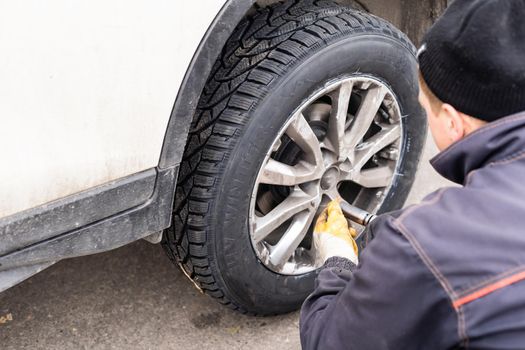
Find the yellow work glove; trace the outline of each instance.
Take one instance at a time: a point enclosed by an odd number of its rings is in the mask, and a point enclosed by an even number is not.
[[[328,204],[317,220],[314,230],[313,239],[315,249],[316,248],[318,263],[324,263],[328,258],[336,256],[346,258],[350,260],[357,265],[358,263],[358,248],[354,239],[357,235],[357,231],[348,225],[347,219],[343,215],[341,208],[339,204],[340,200],[334,200]]]

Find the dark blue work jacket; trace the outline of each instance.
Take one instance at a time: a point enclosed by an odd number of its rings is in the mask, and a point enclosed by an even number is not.
[[[432,161],[433,166],[441,175],[463,186],[444,188],[431,194],[420,204],[379,217],[369,228],[367,234],[374,238],[362,254],[359,266],[355,267],[345,258],[329,258],[317,279],[315,290],[303,305],[300,322],[302,347],[306,349],[408,350],[413,349],[525,349],[525,112],[486,125],[437,155]]]

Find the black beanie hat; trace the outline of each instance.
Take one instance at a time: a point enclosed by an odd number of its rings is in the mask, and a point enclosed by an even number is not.
[[[490,121],[525,110],[525,0],[455,0],[436,23],[430,29],[424,38],[418,55],[422,77],[434,94],[442,101],[450,104],[461,112],[486,121]]]

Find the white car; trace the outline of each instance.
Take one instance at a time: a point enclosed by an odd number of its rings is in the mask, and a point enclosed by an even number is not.
[[[276,314],[297,308],[312,289],[318,263],[311,241],[313,221],[330,199],[341,197],[354,206],[376,213],[401,208],[411,187],[426,134],[425,117],[417,101],[417,66],[414,47],[402,31],[371,13],[385,15],[417,40],[424,26],[428,25],[445,1],[356,1],[154,0],[22,0],[0,2],[0,116],[1,120],[0,225],[0,292],[62,259],[108,251],[142,238],[162,244],[170,257],[201,290],[241,313]],[[358,243],[362,249],[371,238],[361,226]]]

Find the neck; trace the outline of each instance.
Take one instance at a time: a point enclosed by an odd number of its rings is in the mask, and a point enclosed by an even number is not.
[[[463,184],[467,176],[470,172],[506,158],[511,157],[515,154],[520,152],[524,152],[525,146],[525,111],[508,117],[506,117],[476,129],[459,141],[453,144],[432,159],[431,162],[435,169],[444,177],[459,184]]]

